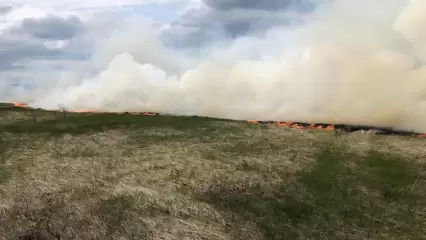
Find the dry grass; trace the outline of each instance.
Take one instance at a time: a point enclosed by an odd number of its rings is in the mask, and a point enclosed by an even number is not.
[[[379,136],[360,134],[336,134],[329,132],[280,128],[273,126],[255,126],[244,123],[199,118],[126,116],[114,115],[71,114],[65,118],[61,114],[39,111],[35,122],[31,112],[9,107],[0,109],[0,127],[2,131],[0,146],[0,239],[280,239],[425,239],[426,219],[424,156],[425,140],[394,136]]]

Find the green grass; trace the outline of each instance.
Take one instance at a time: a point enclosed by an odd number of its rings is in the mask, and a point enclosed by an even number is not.
[[[1,130],[8,132],[19,133],[39,133],[62,134],[66,133],[75,134],[83,134],[100,132],[117,128],[131,127],[132,128],[171,128],[179,130],[189,130],[193,129],[206,130],[206,129],[213,130],[211,123],[225,120],[197,117],[183,117],[161,116],[151,117],[153,116],[142,116],[110,113],[98,114],[87,113],[85,114],[72,114],[62,118],[58,112],[57,114],[59,115],[56,119],[36,121],[30,120],[19,121],[1,126]]]
[[[50,219],[55,233],[60,233],[61,239],[245,239],[261,240],[282,239],[423,239],[426,234],[426,185],[424,155],[425,142],[421,139],[392,136],[375,136],[280,128],[273,126],[256,126],[242,122],[196,117],[142,116],[123,114],[67,113],[65,117],[60,113],[41,111],[34,112],[22,108],[0,107],[0,196],[0,240],[32,235],[52,239],[47,230],[47,223]]]
[[[398,156],[384,154],[376,152],[370,152],[365,156],[355,156],[346,152],[342,149],[326,149],[317,153],[315,166],[310,170],[305,172],[291,181],[287,180],[274,185],[256,184],[249,186],[235,184],[229,182],[210,186],[208,190],[198,197],[209,204],[213,204],[230,216],[229,225],[237,238],[241,235],[248,221],[255,223],[262,232],[264,239],[419,239],[426,234],[426,220],[423,214],[426,210],[425,189],[413,189],[415,183],[424,186],[424,177],[415,171],[417,166]],[[355,164],[350,167],[348,163]]]
[[[114,232],[118,232],[123,231],[123,225],[125,220],[126,220],[129,213],[132,209],[133,201],[132,196],[117,196],[110,199],[102,200],[99,207],[98,212],[103,218],[107,226],[107,230],[106,235],[107,237],[111,236]]]
[[[9,112],[25,112],[29,111],[28,109],[20,107],[16,107],[12,105],[3,105],[5,106],[0,106],[0,114],[7,114]]]

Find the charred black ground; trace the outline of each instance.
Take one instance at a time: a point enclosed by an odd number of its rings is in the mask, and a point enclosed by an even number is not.
[[[407,131],[399,130],[389,127],[368,126],[364,125],[358,125],[336,124],[319,123],[311,124],[313,123],[296,122],[292,122],[288,127],[297,126],[303,128],[321,129],[325,129],[329,128],[335,131],[351,133],[354,132],[362,132],[360,131],[373,132],[374,134],[387,135],[396,135],[405,136],[422,137],[426,134],[421,133],[417,133],[412,131]],[[262,124],[276,124],[276,121],[259,121],[255,123]]]

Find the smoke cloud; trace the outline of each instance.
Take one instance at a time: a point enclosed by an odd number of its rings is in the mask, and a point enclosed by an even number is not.
[[[56,78],[60,83],[49,81],[42,88],[20,96],[29,101],[32,107],[56,109],[61,102],[72,110],[84,110],[89,109],[114,112],[131,111],[148,111],[186,115],[197,115],[235,119],[248,119],[376,125],[426,133],[426,68],[423,63],[426,59],[426,33],[423,28],[426,23],[426,0],[388,0],[385,5],[382,1],[360,0],[334,0],[320,5],[310,14],[301,16],[307,20],[301,25],[275,27],[262,36],[247,36],[232,40],[219,42],[209,49],[199,49],[200,54],[188,54],[181,50],[166,48],[150,28],[142,28],[140,23],[113,33],[109,39],[100,41],[93,56],[91,67],[94,75],[71,73]]]

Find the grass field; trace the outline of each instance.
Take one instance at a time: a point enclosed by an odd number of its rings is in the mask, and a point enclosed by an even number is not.
[[[425,160],[426,140],[410,137],[373,135],[358,133],[347,134],[328,131],[300,130],[197,117],[139,116],[121,114],[62,113],[25,109],[2,104],[0,110],[0,239],[213,239],[411,239],[426,239],[426,175]]]

